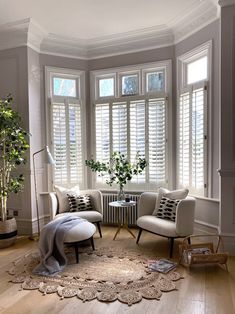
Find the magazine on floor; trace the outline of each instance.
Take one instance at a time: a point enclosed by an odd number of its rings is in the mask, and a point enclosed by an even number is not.
[[[197,247],[199,248],[195,248],[184,250],[183,255],[183,259],[188,263],[190,263],[192,258],[192,255],[203,254],[203,255],[207,255],[211,254],[211,250],[207,247]]]
[[[177,263],[174,262],[167,259],[160,259],[158,260],[149,260],[148,262],[148,266],[149,270],[154,271],[155,271],[163,273],[167,273],[171,270],[177,267]]]

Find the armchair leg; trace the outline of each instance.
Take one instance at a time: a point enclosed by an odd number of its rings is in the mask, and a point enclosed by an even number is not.
[[[93,250],[95,250],[94,244],[93,235],[90,239],[91,245]]]
[[[170,258],[172,258],[173,253],[174,239],[175,238],[169,238],[170,242]]]
[[[136,244],[138,244],[141,234],[143,229],[141,228],[140,227],[137,239]]]
[[[100,222],[95,223],[97,224],[97,227],[99,232],[100,238],[102,238],[101,227],[100,226]]]

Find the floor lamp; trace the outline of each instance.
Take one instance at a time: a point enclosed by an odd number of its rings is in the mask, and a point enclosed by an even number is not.
[[[34,153],[33,154],[33,163],[34,181],[35,191],[36,207],[37,221],[38,233],[35,237],[34,235],[29,238],[32,240],[38,240],[40,236],[40,230],[39,213],[38,199],[37,184],[36,173],[35,160],[35,156],[40,153],[44,152],[43,161],[43,162],[47,164],[54,165],[55,163],[55,162],[49,150],[48,146],[45,146],[45,147]]]

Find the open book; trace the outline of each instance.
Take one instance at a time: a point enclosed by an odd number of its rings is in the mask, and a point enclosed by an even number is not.
[[[148,262],[148,266],[149,270],[154,271],[160,272],[163,273],[167,273],[171,270],[175,268],[177,265],[178,264],[167,259],[160,259],[158,260],[149,260]]]

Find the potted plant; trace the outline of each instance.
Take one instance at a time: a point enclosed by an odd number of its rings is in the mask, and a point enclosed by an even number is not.
[[[14,171],[18,166],[26,162],[25,153],[29,146],[27,139],[29,134],[23,129],[20,116],[16,111],[11,108],[13,100],[10,94],[6,99],[0,99],[0,217],[0,248],[9,246],[9,245],[13,244],[16,238],[17,230],[16,222],[15,218],[8,217],[7,212],[7,201],[11,193],[17,193],[22,190],[24,178],[22,174],[18,174]]]
[[[106,183],[111,186],[115,182],[119,187],[118,200],[122,200],[126,198],[123,189],[126,183],[131,180],[134,175],[141,174],[147,165],[146,159],[140,156],[139,152],[137,152],[134,163],[129,162],[125,155],[120,152],[114,152],[111,157],[110,161],[106,163],[100,162],[93,159],[85,160],[86,166],[90,167],[92,171],[97,172],[101,175],[104,175],[106,172],[109,176],[109,179],[106,180]]]

